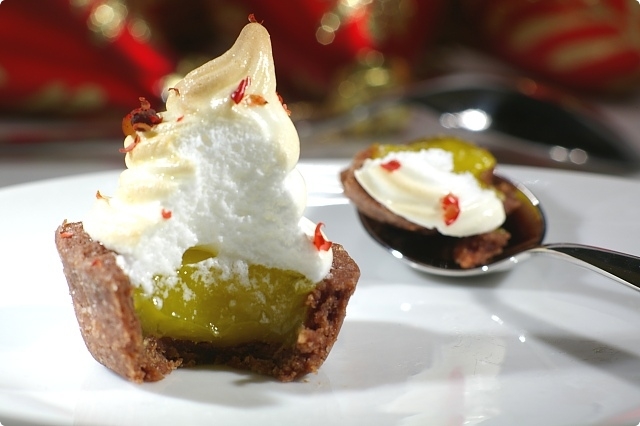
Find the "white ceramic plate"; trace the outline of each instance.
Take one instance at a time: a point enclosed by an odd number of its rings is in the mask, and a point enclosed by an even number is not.
[[[3,276],[0,282],[0,422],[4,425],[206,425],[212,424],[319,425],[586,425],[639,424],[640,416],[640,293],[583,269],[552,258],[535,257],[507,273],[463,280],[425,276],[406,267],[371,242],[356,222],[353,208],[342,197],[336,174],[344,162],[301,164],[310,189],[309,217],[325,222],[329,237],[343,244],[360,265],[363,274],[338,341],[320,372],[296,383],[282,384],[263,377],[221,368],[180,369],[158,383],[134,385],[116,376],[93,360],[80,337],[53,240],[54,230],[63,219],[80,220],[92,202],[97,188],[107,194],[115,185],[117,172],[107,172],[0,189],[0,255]],[[640,255],[640,182],[575,173],[504,166],[500,172],[527,183],[541,200],[549,221],[547,240],[589,243]]]

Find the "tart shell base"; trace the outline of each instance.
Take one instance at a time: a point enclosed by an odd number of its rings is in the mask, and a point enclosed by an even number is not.
[[[231,347],[218,347],[212,342],[199,342],[144,336],[133,303],[133,284],[116,263],[116,254],[93,240],[85,233],[81,222],[63,224],[56,230],[55,241],[62,263],[80,330],[88,350],[96,360],[118,374],[134,382],[158,381],[178,367],[208,364],[220,364],[274,377],[281,381],[292,381],[316,370],[323,364],[336,340],[345,317],[347,304],[354,291],[360,275],[359,268],[341,245],[333,243],[333,265],[330,273],[307,297],[308,314],[294,345],[271,344],[263,342],[251,342]]]

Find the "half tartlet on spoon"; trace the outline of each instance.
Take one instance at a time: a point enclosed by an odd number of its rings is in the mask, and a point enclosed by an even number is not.
[[[505,208],[504,220],[495,229],[483,230],[476,234],[463,235],[447,234],[446,227],[451,225],[451,214],[447,207],[447,197],[452,194],[456,199],[456,186],[450,187],[446,184],[438,188],[440,194],[435,208],[443,218],[444,226],[429,229],[391,211],[388,204],[395,210],[394,201],[389,202],[378,195],[376,200],[364,187],[369,185],[365,179],[358,179],[357,171],[377,157],[380,167],[386,170],[393,157],[387,154],[388,148],[373,147],[370,151],[357,156],[350,168],[342,172],[341,179],[345,188],[345,194],[356,204],[360,221],[368,234],[394,256],[414,268],[427,273],[444,276],[465,277],[505,270],[524,260],[534,253],[550,254],[586,267],[623,283],[640,291],[640,257],[596,247],[569,243],[543,244],[546,228],[545,218],[538,199],[525,186],[493,173],[494,163],[490,153],[459,140],[448,138],[436,138],[407,145],[400,145],[391,151],[416,151],[433,149],[464,150],[453,155],[454,168],[465,168],[464,173],[480,170],[477,174],[480,188],[495,191]],[[466,201],[461,197],[458,203],[460,210],[474,203]],[[428,204],[425,195],[421,195],[413,204]],[[404,163],[400,160],[393,164],[397,171]],[[481,214],[493,216],[482,209],[478,209]],[[461,158],[465,161],[465,165],[456,164]],[[463,217],[461,210],[456,217]],[[424,164],[425,169],[432,166]],[[484,218],[481,222],[492,220]]]

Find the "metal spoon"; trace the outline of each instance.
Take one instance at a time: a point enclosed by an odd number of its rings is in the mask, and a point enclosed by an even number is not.
[[[503,227],[513,235],[502,254],[493,258],[489,263],[465,270],[455,263],[447,252],[447,245],[453,241],[451,237],[423,235],[417,232],[404,230],[374,220],[359,212],[359,217],[365,229],[371,237],[388,250],[392,255],[416,269],[431,274],[456,277],[466,277],[506,270],[536,253],[553,255],[559,258],[590,269],[622,283],[636,290],[640,290],[640,257],[591,246],[568,243],[542,244],[546,230],[546,222],[538,200],[531,191],[522,184],[513,182],[501,176],[496,175],[496,179],[514,186],[522,206],[509,216]]]
[[[306,155],[312,155],[316,149],[319,157],[326,157],[327,147],[333,152],[341,151],[343,156],[351,156],[352,152],[344,150],[362,143],[364,148],[370,144],[372,135],[366,135],[360,140],[355,136],[344,136],[343,132],[359,124],[375,121],[380,115],[399,108],[410,111],[407,121],[394,133],[374,136],[378,142],[387,137],[390,142],[417,139],[426,135],[442,133],[472,141],[490,150],[501,164],[516,164],[557,168],[612,174],[624,174],[637,171],[640,166],[640,155],[629,142],[629,137],[603,117],[593,105],[571,97],[568,101],[554,100],[566,98],[566,93],[542,98],[522,89],[523,83],[511,79],[479,74],[462,74],[432,78],[401,91],[358,106],[343,114],[321,119],[300,119],[295,122]]]

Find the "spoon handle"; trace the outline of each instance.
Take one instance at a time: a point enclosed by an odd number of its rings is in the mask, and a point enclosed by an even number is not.
[[[533,250],[537,252],[557,255],[562,258],[602,274],[620,282],[636,290],[640,290],[640,257],[596,247],[576,244],[559,243],[545,245]]]

